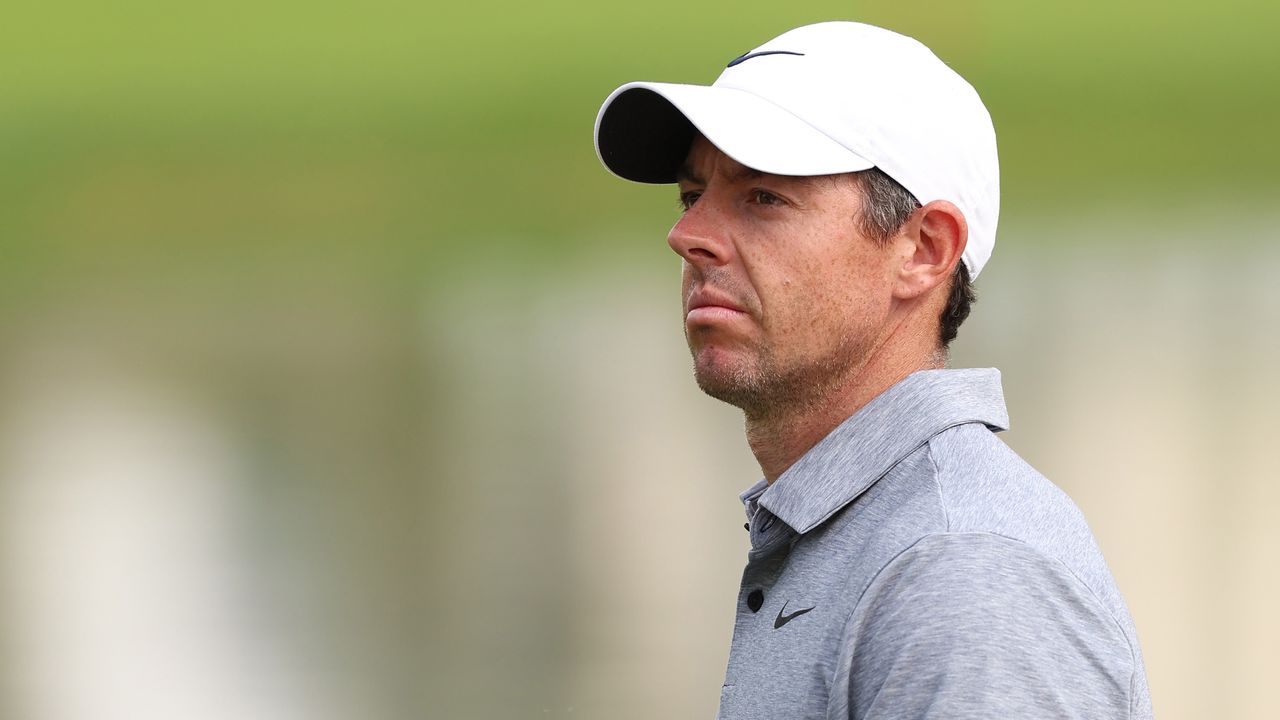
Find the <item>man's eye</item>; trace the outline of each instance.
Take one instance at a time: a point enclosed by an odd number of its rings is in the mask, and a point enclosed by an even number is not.
[[[781,205],[786,204],[784,200],[778,196],[765,190],[759,189],[755,189],[751,191],[750,198],[752,202],[762,205]]]
[[[682,210],[688,210],[694,205],[702,193],[698,191],[686,191],[679,194],[679,205]]]

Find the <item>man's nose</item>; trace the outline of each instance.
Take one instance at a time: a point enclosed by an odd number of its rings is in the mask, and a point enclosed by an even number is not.
[[[727,236],[727,226],[723,214],[717,211],[710,198],[703,197],[687,209],[669,232],[668,239],[669,246],[689,264],[702,268],[723,265],[731,260],[732,246]]]

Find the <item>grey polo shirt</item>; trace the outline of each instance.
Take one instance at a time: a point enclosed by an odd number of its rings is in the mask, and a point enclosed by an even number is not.
[[[741,495],[747,509],[751,545],[738,599],[732,645],[718,717],[729,720],[972,718],[1150,718],[1149,693],[1133,622],[1083,516],[1069,498],[1010,450],[994,433],[1008,425],[998,370],[921,370],[884,392],[825,437],[770,486],[762,480]]]

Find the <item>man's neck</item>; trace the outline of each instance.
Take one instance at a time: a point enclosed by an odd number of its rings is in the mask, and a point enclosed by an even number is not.
[[[844,421],[880,394],[917,370],[945,368],[946,356],[940,353],[905,353],[881,352],[875,354],[822,396],[760,414],[747,414],[746,419],[746,437],[768,483],[772,483],[810,449]]]

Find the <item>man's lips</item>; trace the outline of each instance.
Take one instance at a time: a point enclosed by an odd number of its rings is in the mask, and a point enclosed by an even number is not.
[[[745,316],[746,312],[741,306],[722,294],[704,289],[695,292],[690,296],[687,307],[686,322],[691,324],[713,322],[717,320],[725,320]]]

